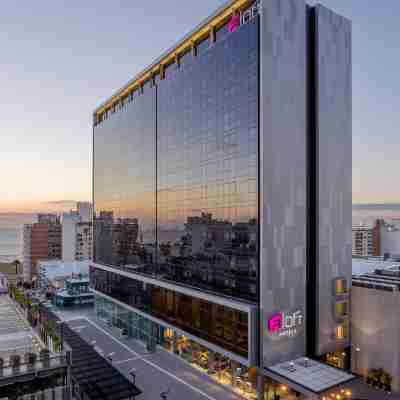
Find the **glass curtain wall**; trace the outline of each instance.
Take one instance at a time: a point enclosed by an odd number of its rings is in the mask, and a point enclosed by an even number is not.
[[[180,68],[175,65],[168,67],[164,80],[158,80],[155,85],[146,85],[142,94],[132,97],[94,129],[95,262],[117,267],[233,297],[258,301],[259,252],[258,245],[258,23],[257,17],[210,46],[208,41],[203,42],[198,56],[188,53]]]

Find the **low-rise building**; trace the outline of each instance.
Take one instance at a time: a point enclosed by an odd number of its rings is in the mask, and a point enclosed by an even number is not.
[[[37,264],[39,260],[54,259],[61,259],[61,247],[62,243],[61,236],[62,234],[60,220],[58,216],[54,214],[38,214],[38,222],[29,225],[25,225],[23,231],[23,251],[24,273],[24,280],[29,281],[33,279],[37,276]]]
[[[87,211],[83,217],[77,212],[72,211],[69,213],[64,213],[62,217],[62,260],[66,262],[71,262],[75,260],[79,261],[92,259],[92,222],[86,221],[87,215]]]
[[[62,307],[81,306],[90,305],[94,303],[94,294],[90,291],[89,286],[89,278],[79,277],[73,277],[75,278],[70,278],[65,281],[65,288],[57,291],[53,299],[53,303],[58,307]]]
[[[392,265],[359,275],[353,275],[352,286],[352,316],[351,320],[352,342],[352,371],[367,377],[372,371],[381,369],[392,377],[391,390],[400,391],[400,300],[400,263]]]
[[[381,254],[387,257],[396,258],[400,258],[400,219],[391,219],[386,221],[382,221],[380,228]]]
[[[41,289],[46,290],[55,291],[63,288],[66,280],[75,276],[79,276],[83,277],[88,276],[89,270],[89,261],[78,261],[66,262],[59,260],[45,260],[39,262],[38,266],[39,270],[38,279],[38,285]]]

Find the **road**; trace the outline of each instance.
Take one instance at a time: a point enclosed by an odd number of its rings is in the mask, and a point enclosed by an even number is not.
[[[148,353],[141,343],[132,339],[123,339],[115,337],[110,329],[97,320],[85,317],[66,320],[68,324],[88,342],[92,344],[99,353],[106,356],[111,354],[113,364],[126,376],[131,379],[130,372],[133,368],[136,376],[136,384],[143,392],[137,400],[160,400],[160,393],[169,390],[168,400],[243,400],[243,398],[217,383],[204,373],[195,369],[176,356],[162,349],[157,349],[156,353]]]

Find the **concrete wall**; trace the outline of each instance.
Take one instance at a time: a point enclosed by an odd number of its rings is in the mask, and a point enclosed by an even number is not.
[[[352,289],[352,317],[351,321],[352,339],[352,370],[357,373],[366,375],[371,368],[382,368],[393,376],[393,390],[400,391],[400,292],[390,292],[354,286]],[[361,350],[356,352],[356,346]]]
[[[261,363],[264,367],[300,356],[305,354],[305,320],[306,247],[306,71],[306,5],[303,0],[261,0],[262,10],[260,29],[260,175],[260,303],[260,334],[262,350],[262,358]],[[268,320],[277,313],[292,313],[300,311],[303,318],[292,337],[279,336],[279,331],[272,335],[268,329]]]
[[[351,284],[352,240],[352,100],[351,43],[351,22],[318,4],[315,9],[316,25],[316,71],[317,75],[316,102],[316,114],[317,158],[316,162],[317,206],[317,258],[316,262],[317,282],[317,335],[316,352],[320,354],[341,349],[348,345],[349,340],[335,340],[335,328],[337,324],[333,313],[335,299],[333,286],[335,278],[341,277],[346,278],[349,288]]]

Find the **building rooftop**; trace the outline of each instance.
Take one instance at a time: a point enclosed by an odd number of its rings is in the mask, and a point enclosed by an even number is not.
[[[352,262],[352,271],[353,275],[361,275],[366,273],[375,271],[377,269],[389,269],[394,268],[400,265],[400,263],[392,260],[393,259],[386,259],[386,260],[382,257],[354,257],[353,255]]]
[[[40,346],[39,342],[32,332],[28,324],[21,316],[17,310],[15,305],[6,295],[0,295],[0,358],[6,360],[13,354],[17,354],[22,355],[28,352],[37,352]]]
[[[317,361],[302,357],[294,360],[291,362],[284,362],[268,368],[268,370],[296,385],[298,385],[312,393],[322,393],[344,384],[352,381],[356,379],[355,376],[347,372],[330,366]]]
[[[384,268],[377,268],[372,271],[367,272],[359,275],[353,275],[352,284],[354,286],[363,287],[380,290],[391,291],[396,291],[396,292],[400,290],[400,263],[391,263],[391,265]]]
[[[65,290],[61,290],[56,293],[57,296],[67,298],[72,298],[89,297],[94,297],[94,295],[92,292],[88,292],[76,294],[70,294],[67,290],[63,289]]]

